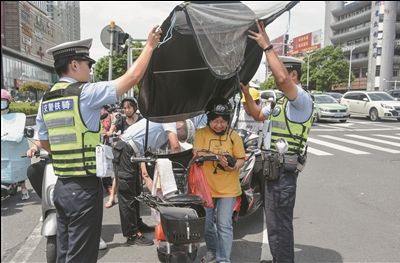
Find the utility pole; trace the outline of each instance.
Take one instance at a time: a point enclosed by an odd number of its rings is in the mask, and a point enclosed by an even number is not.
[[[352,59],[352,54],[355,47],[354,44],[352,47],[351,45],[350,52],[350,56],[349,67],[348,82],[348,92],[351,88],[351,75]]]
[[[114,37],[115,27],[115,23],[116,22],[112,21],[110,23],[110,51],[109,64],[108,79],[109,81],[112,80],[112,68],[113,70],[112,64],[113,66],[112,61],[114,46]]]
[[[305,53],[305,54],[307,57],[307,88],[309,91],[309,69],[310,65],[309,67],[310,57],[313,55],[311,54]]]

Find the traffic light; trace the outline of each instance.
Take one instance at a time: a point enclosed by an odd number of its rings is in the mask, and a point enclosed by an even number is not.
[[[289,36],[290,35],[286,34],[284,36],[284,55],[286,56],[289,50],[288,42],[289,38]]]
[[[121,32],[117,32],[116,37],[116,42],[115,40],[116,46],[115,44],[116,49],[115,50],[117,54],[123,54],[127,49],[126,44],[125,46],[126,40],[131,36],[127,33]]]
[[[118,42],[117,40],[118,45],[125,45],[126,40],[131,36],[128,33],[118,32],[117,36]]]

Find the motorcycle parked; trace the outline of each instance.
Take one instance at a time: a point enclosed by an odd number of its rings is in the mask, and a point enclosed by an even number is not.
[[[47,153],[40,155],[40,158],[46,162],[46,165],[43,178],[42,191],[42,214],[43,222],[41,230],[41,235],[47,238],[46,249],[46,258],[48,263],[56,262],[57,250],[56,236],[57,228],[57,223],[56,210],[53,199],[54,193],[54,188],[57,181],[57,177],[55,175],[51,161]]]
[[[25,113],[10,113],[1,115],[1,197],[2,199],[17,193],[18,183],[27,179],[26,172],[27,167],[30,165],[30,161],[19,157],[24,153],[25,153],[29,146],[27,139],[24,135],[26,118]]]
[[[57,181],[50,158],[48,152],[44,150],[40,150],[42,151],[38,151],[33,155],[37,158],[40,158],[40,161],[45,162],[45,166],[43,174],[42,185],[42,196],[41,200],[42,212],[42,217],[43,221],[41,231],[41,235],[47,238],[46,249],[46,258],[48,263],[56,262],[57,251],[56,238],[57,226],[56,209],[54,205],[53,199],[54,193],[54,188]],[[33,128],[28,128],[26,136],[28,138],[32,138],[34,134]],[[33,140],[32,143],[36,143]],[[27,157],[26,155],[21,157]]]
[[[234,210],[233,218],[236,223],[240,217],[251,215],[261,207],[263,203],[262,198],[263,181],[262,176],[257,173],[262,172],[258,165],[260,165],[261,157],[262,153],[258,146],[259,136],[250,132],[246,130],[241,129],[237,131],[239,135],[242,139],[246,154],[244,166],[240,169],[240,183],[242,191],[242,194],[240,198],[240,204],[236,204]]]
[[[161,262],[194,262],[197,256],[198,244],[203,238],[204,232],[205,212],[203,206],[203,200],[196,196],[187,194],[188,187],[187,180],[190,167],[193,163],[201,164],[207,161],[217,161],[218,157],[215,155],[202,156],[192,160],[192,150],[190,149],[183,152],[165,155],[153,155],[146,157],[131,157],[132,162],[144,162],[154,164],[158,158],[168,158],[172,163],[173,171],[179,194],[161,198],[153,195],[142,193],[137,200],[158,211],[160,215],[162,229],[156,229],[157,251],[158,257]],[[258,136],[244,130],[239,130],[239,134],[243,140],[246,153],[245,165],[240,169],[240,182],[242,190],[242,195],[237,199],[232,216],[236,223],[240,217],[252,214],[262,206],[262,202],[261,193],[262,185],[257,176],[254,176],[254,169],[257,158],[261,157],[261,152],[258,147]]]

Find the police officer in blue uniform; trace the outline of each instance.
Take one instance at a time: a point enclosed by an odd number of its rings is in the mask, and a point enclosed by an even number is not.
[[[312,121],[313,102],[310,95],[300,86],[301,68],[301,60],[291,57],[278,57],[273,48],[266,33],[262,22],[257,22],[258,32],[250,31],[249,38],[255,40],[263,50],[278,87],[286,96],[276,101],[276,105],[268,104],[260,109],[253,100],[249,92],[249,87],[241,84],[248,108],[252,116],[259,121],[267,121],[268,129],[262,129],[270,132],[269,141],[264,138],[264,147],[266,151],[264,163],[264,170],[266,177],[264,200],[266,220],[270,250],[272,255],[272,262],[294,262],[293,210],[294,210],[298,174],[304,168],[306,157],[306,144]]]
[[[63,43],[46,51],[53,56],[55,69],[60,78],[50,91],[44,95],[39,108],[36,120],[38,131],[38,136],[42,147],[52,154],[54,169],[58,179],[54,189],[54,202],[57,212],[57,262],[96,262],[97,260],[102,221],[103,207],[103,194],[100,179],[96,177],[93,159],[95,142],[100,143],[100,110],[103,105],[116,103],[119,97],[140,81],[146,70],[152,54],[159,42],[161,31],[157,25],[149,33],[146,45],[139,57],[128,71],[116,80],[105,82],[89,83],[91,66],[96,62],[89,55],[92,39]]]

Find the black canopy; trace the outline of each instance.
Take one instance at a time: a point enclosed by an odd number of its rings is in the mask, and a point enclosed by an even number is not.
[[[174,8],[167,19],[162,24],[162,33],[160,45],[154,52],[141,86],[139,97],[139,108],[144,117],[150,120],[158,122],[169,122],[189,118],[203,113],[207,103],[212,97],[219,96],[229,98],[239,91],[239,82],[248,83],[257,71],[263,55],[262,50],[255,41],[247,37],[249,29],[257,31],[255,20],[260,19],[267,25],[284,12],[296,5],[299,1],[293,1],[277,7],[264,16],[257,15],[245,5],[239,2],[222,3],[214,2],[186,2]]]

